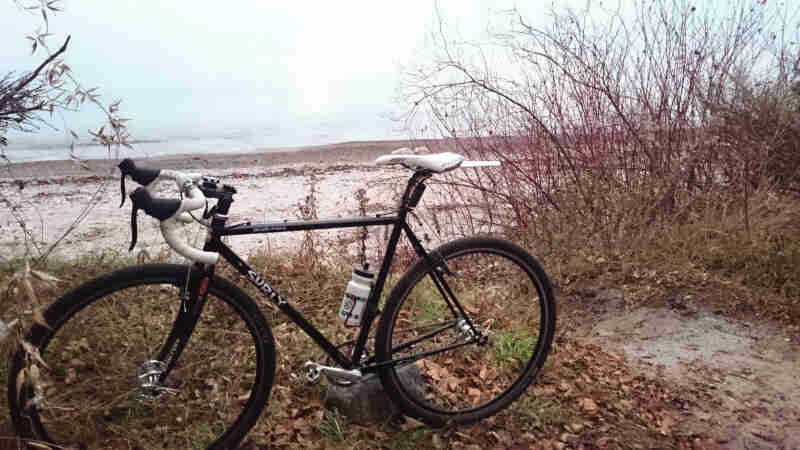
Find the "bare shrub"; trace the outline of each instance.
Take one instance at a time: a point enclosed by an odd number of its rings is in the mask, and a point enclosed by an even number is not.
[[[115,156],[120,147],[129,147],[126,119],[120,116],[119,109],[120,101],[105,103],[95,88],[86,88],[80,83],[64,60],[70,38],[54,51],[49,45],[51,15],[60,12],[59,0],[13,0],[21,14],[28,13],[41,17],[40,28],[26,37],[31,46],[31,54],[46,53],[41,62],[29,73],[0,73],[0,164],[5,176],[14,177],[14,167],[6,151],[9,131],[36,133],[44,126],[51,126],[49,120],[57,110],[78,110],[87,102],[104,113],[105,121],[96,131],[89,131],[92,140],[106,147],[110,156]],[[52,297],[46,289],[58,280],[42,270],[48,258],[52,253],[89,213],[105,191],[108,182],[101,183],[88,203],[77,210],[78,214],[70,227],[50,242],[37,239],[38,235],[44,235],[45,223],[29,223],[25,218],[24,209],[35,207],[36,203],[26,194],[24,179],[12,183],[0,183],[0,207],[8,209],[16,224],[21,228],[25,241],[24,254],[21,262],[3,257],[3,263],[10,262],[14,264],[13,273],[0,279],[0,297],[3,316],[12,314],[15,318],[8,323],[15,325],[14,340],[26,354],[26,367],[19,375],[18,386],[26,385],[36,392],[35,400],[39,402],[47,365],[33,346],[24,340],[24,333],[33,323],[48,327],[43,314]],[[75,143],[80,139],[78,134],[70,129],[71,142],[64,154],[77,163],[82,163],[75,153]],[[5,322],[0,319],[0,327],[8,332]],[[38,227],[42,234],[35,232]]]
[[[581,11],[561,10],[551,12],[552,22],[547,28],[530,25],[519,15],[511,12],[507,29],[492,35],[489,44],[453,42],[441,30],[433,35],[434,56],[430,62],[407,73],[403,94],[413,104],[409,120],[435,123],[455,149],[473,159],[498,159],[504,164],[499,171],[455,172],[448,181],[454,193],[465,186],[478,194],[464,194],[470,210],[480,210],[482,218],[496,218],[504,232],[539,248],[558,253],[566,244],[573,248],[592,247],[607,254],[627,250],[631,238],[675,220],[688,220],[698,194],[724,191],[739,196],[755,172],[750,171],[755,162],[789,140],[768,139],[744,130],[760,128],[755,122],[737,128],[724,120],[726,105],[739,105],[746,87],[768,79],[782,87],[796,77],[797,50],[792,43],[785,6],[738,1],[717,9],[679,0],[658,0],[615,10],[594,7]],[[779,40],[772,34],[783,32]],[[790,150],[776,152],[785,156]]]
[[[41,18],[40,28],[26,37],[31,46],[32,54],[46,54],[43,61],[31,72],[19,74],[13,73],[0,74],[0,158],[4,175],[14,177],[14,167],[6,153],[7,135],[9,131],[36,133],[44,126],[51,127],[49,120],[57,110],[78,110],[87,102],[102,112],[106,120],[94,131],[89,130],[90,140],[106,147],[110,157],[117,157],[120,147],[130,147],[126,123],[128,119],[120,117],[120,100],[109,103],[102,101],[97,87],[87,88],[79,81],[65,61],[64,57],[68,50],[69,36],[55,52],[49,46],[51,16],[61,11],[60,3],[56,1],[26,0],[14,0],[22,14],[29,13]],[[30,202],[24,190],[25,180],[18,180],[15,184],[0,183],[0,204],[8,208],[26,238],[25,257],[32,257],[37,265],[43,262],[62,241],[84,219],[105,190],[105,185],[101,187],[88,204],[80,210],[73,225],[61,236],[56,236],[50,243],[38,243],[34,238],[33,225],[26,222],[21,212]],[[75,146],[79,139],[79,134],[69,129],[71,140],[64,156],[79,164],[83,163],[75,152]]]
[[[797,106],[800,102],[800,71],[796,68],[790,73],[780,73],[772,79],[746,82],[731,98],[717,104],[713,119],[709,125],[709,131],[721,145],[736,149],[737,161],[729,161],[725,168],[730,171],[739,170],[741,178],[747,182],[746,187],[754,189],[765,186],[783,191],[797,191],[800,178],[800,110]],[[794,65],[800,64],[800,53]]]
[[[40,130],[41,126],[50,126],[47,119],[57,110],[79,110],[87,101],[102,112],[106,120],[96,131],[89,131],[92,140],[107,147],[110,155],[121,147],[130,147],[128,130],[125,124],[129,120],[119,115],[120,100],[109,103],[104,102],[100,97],[97,87],[87,88],[74,76],[71,69],[64,60],[70,37],[54,52],[49,46],[50,28],[50,17],[62,10],[59,1],[23,0],[14,0],[20,11],[42,16],[41,26],[34,32],[25,37],[31,44],[31,54],[46,52],[45,60],[30,73],[16,74],[12,72],[3,74],[0,80],[0,157],[8,163],[9,159],[5,152],[8,130],[14,130],[29,133],[34,133]],[[78,133],[70,130],[73,141],[69,147],[69,158],[79,160],[74,151],[75,143],[79,138]]]
[[[318,186],[319,180],[317,176],[313,174],[306,179],[305,184],[307,186],[308,192],[304,199],[297,204],[297,215],[300,220],[310,221],[319,219],[318,212]],[[320,243],[313,231],[306,229],[298,250],[298,259],[304,262],[304,266],[311,270],[315,269],[320,260],[324,256],[324,252],[321,247]]]

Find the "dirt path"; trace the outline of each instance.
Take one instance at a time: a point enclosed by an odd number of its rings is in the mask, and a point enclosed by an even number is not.
[[[698,300],[689,295],[676,295],[660,306],[644,306],[627,311],[623,291],[618,289],[582,291],[582,303],[589,305],[587,313],[588,324],[580,328],[582,339],[625,354],[633,365],[644,373],[668,380],[678,388],[706,397],[702,403],[710,408],[691,411],[679,418],[676,429],[683,433],[708,436],[720,444],[714,448],[737,449],[800,449],[800,346],[796,336],[791,336],[774,323],[750,323],[734,320],[705,309]]]

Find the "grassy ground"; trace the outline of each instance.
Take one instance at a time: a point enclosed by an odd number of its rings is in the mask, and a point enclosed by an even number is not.
[[[442,430],[430,429],[412,420],[400,425],[392,424],[359,425],[348,422],[347,418],[324,407],[325,395],[324,384],[309,386],[302,379],[302,364],[309,359],[323,361],[322,354],[309,339],[279,313],[263,308],[277,340],[277,373],[268,408],[245,442],[245,448],[387,448],[400,449],[423,448],[578,448],[687,448],[706,436],[682,434],[673,428],[676,418],[688,410],[713,410],[714,405],[704,393],[675,389],[663,381],[640,374],[628,367],[622,355],[570,338],[570,329],[575,326],[569,319],[561,321],[551,354],[537,384],[507,410],[474,426]],[[340,267],[311,263],[307,257],[280,259],[264,255],[250,258],[250,263],[267,273],[280,272],[282,276],[273,287],[296,301],[300,309],[316,326],[339,342],[351,338],[334,316],[348,272]],[[62,291],[123,264],[121,260],[93,257],[63,265],[53,265],[47,270],[63,280],[59,288],[40,291],[41,298],[52,298]],[[8,422],[8,412],[3,401],[0,424],[4,437],[11,438],[12,430]],[[1,376],[6,377],[7,367],[3,361]],[[219,342],[221,356],[226,349],[224,342]]]

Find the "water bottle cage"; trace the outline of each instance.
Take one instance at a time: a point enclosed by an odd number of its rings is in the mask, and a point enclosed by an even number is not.
[[[344,296],[346,300],[349,300],[349,308],[346,304],[343,308],[346,312],[346,316],[344,320],[346,323],[349,322],[356,308],[357,302],[359,302],[361,299],[352,294],[345,292]]]

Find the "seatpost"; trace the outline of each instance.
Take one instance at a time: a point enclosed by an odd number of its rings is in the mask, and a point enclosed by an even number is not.
[[[400,204],[400,213],[401,217],[405,218],[405,215],[412,209],[416,207],[424,192],[425,188],[424,181],[431,177],[433,173],[429,171],[417,171],[411,178],[408,183]]]

